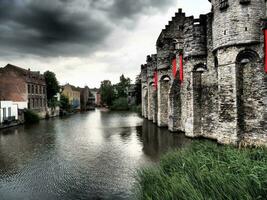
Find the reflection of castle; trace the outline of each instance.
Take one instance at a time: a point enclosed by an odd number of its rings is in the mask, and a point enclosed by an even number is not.
[[[151,158],[156,160],[160,158],[161,154],[162,155],[171,149],[175,149],[183,147],[185,145],[190,143],[190,140],[187,138],[182,134],[171,134],[167,129],[163,129],[159,128],[152,123],[147,120],[144,120],[141,129],[137,131],[143,143],[143,150],[145,154]]]
[[[200,16],[198,20],[187,16],[180,9],[161,33],[157,42],[157,55],[147,56],[147,63],[142,66],[142,108],[143,116],[155,122],[161,127],[167,127],[172,131],[184,131],[187,136],[194,137],[201,136],[216,139],[221,143],[235,143],[242,142],[248,144],[267,144],[267,68],[264,70],[264,45],[264,35],[262,30],[267,28],[264,18],[266,17],[266,0],[211,0],[212,10],[209,14]],[[265,32],[267,42],[267,30]]]

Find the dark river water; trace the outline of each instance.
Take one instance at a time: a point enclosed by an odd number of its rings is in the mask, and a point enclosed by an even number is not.
[[[0,200],[48,200],[65,199],[69,200],[80,199],[135,199],[134,190],[136,182],[136,170],[150,166],[158,162],[160,155],[172,148],[180,148],[190,141],[181,134],[172,134],[166,129],[160,129],[150,122],[141,118],[136,113],[122,112],[102,112],[97,110],[83,114],[79,114],[64,118],[42,121],[38,124],[29,126],[23,126],[2,131],[0,131]]]

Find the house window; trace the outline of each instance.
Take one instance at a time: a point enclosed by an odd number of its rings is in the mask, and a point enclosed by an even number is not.
[[[8,117],[11,117],[11,107],[9,107],[8,110]]]
[[[6,114],[7,116],[6,109],[7,108],[3,108],[3,117],[4,121],[7,117]]]
[[[240,4],[249,4],[250,2],[250,0],[240,0]]]
[[[220,5],[220,10],[223,10],[228,8],[229,6],[228,0],[221,0],[219,1]]]
[[[34,94],[34,85],[32,85],[32,92],[30,93]]]
[[[31,85],[28,84],[28,95],[31,91]]]
[[[35,89],[36,94],[38,94],[38,86],[36,84]]]
[[[31,106],[30,103],[30,99],[28,99],[28,108],[29,110]]]

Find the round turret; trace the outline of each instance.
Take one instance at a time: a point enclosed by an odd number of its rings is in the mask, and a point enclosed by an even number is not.
[[[252,43],[256,43],[260,42],[261,30],[261,20],[265,15],[265,0],[210,0],[212,4],[212,8],[214,16],[213,19],[213,48],[214,50],[222,47],[234,45],[248,44]]]

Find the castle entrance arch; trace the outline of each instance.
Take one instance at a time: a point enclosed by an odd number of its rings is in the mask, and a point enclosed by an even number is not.
[[[159,89],[158,104],[159,102],[158,113],[158,125],[161,127],[167,127],[168,125],[168,101],[170,86],[170,82],[171,80],[169,76],[167,75],[163,75],[160,80]]]

